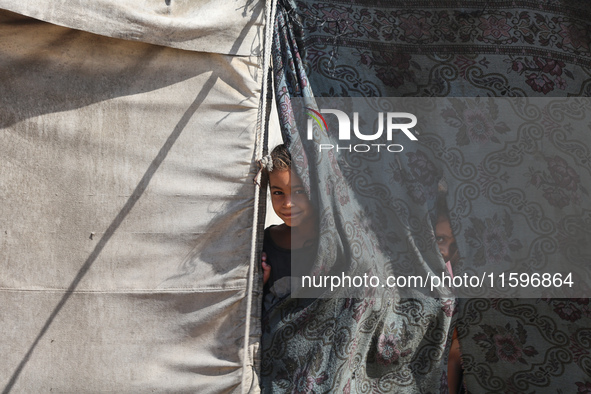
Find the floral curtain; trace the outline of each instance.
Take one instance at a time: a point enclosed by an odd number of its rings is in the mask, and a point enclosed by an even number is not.
[[[298,168],[315,204],[339,236],[320,240],[321,250],[330,250],[317,264],[317,270],[330,269],[330,261],[348,253],[353,238],[373,247],[371,256],[390,259],[397,253],[409,257],[404,240],[412,239],[422,245],[411,260],[425,270],[437,270],[442,260],[433,254],[433,222],[438,178],[445,177],[450,220],[460,254],[459,273],[493,265],[531,269],[528,273],[571,266],[581,268],[581,276],[591,256],[591,207],[588,189],[591,178],[588,120],[591,86],[591,10],[581,1],[452,2],[408,1],[371,2],[307,1],[279,2],[274,47],[274,67],[277,101],[283,130]],[[262,382],[265,391],[326,392],[447,392],[446,362],[452,329],[457,328],[462,353],[463,381],[468,392],[582,392],[591,391],[591,357],[588,350],[591,339],[589,293],[581,291],[566,298],[508,298],[511,293],[465,298],[403,297],[386,293],[371,297],[320,299],[288,299],[264,318]],[[377,195],[363,170],[351,176],[356,168],[351,161],[330,158],[327,163],[304,144],[293,111],[295,97],[437,97],[448,101],[437,101],[440,127],[422,135],[422,147],[405,151],[396,162],[380,162],[391,170],[382,172],[387,186],[378,202],[358,203],[359,194]],[[536,98],[540,112],[524,114],[523,124],[542,125],[541,131],[516,132],[508,126],[507,111],[520,112],[514,101],[499,102],[499,98]],[[422,223],[415,231],[405,231],[400,209],[390,216],[385,212],[403,201],[411,217]],[[552,110],[563,103],[568,123]],[[469,120],[479,116],[483,127],[478,133]],[[380,217],[397,218],[376,227]],[[341,227],[351,228],[350,232],[338,232]]]

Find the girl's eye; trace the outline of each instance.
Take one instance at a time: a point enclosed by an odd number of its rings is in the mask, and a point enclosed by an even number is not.
[[[276,195],[281,195],[284,193],[280,191],[275,191],[271,194]]]
[[[295,189],[294,194],[304,194],[305,192],[305,190],[301,189],[297,190],[296,191]]]
[[[442,243],[444,242],[444,238],[442,237],[436,237],[436,242],[438,243]]]

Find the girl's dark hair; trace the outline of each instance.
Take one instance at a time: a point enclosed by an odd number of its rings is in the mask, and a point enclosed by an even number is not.
[[[276,146],[271,153],[272,167],[271,171],[278,170],[282,171],[283,170],[291,170],[291,155],[288,149],[285,144],[281,144]]]

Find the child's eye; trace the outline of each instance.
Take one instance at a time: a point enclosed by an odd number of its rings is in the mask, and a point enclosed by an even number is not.
[[[281,195],[284,193],[280,191],[274,191],[273,190],[272,195]]]
[[[444,238],[442,237],[436,237],[436,242],[438,243],[442,243],[444,242]]]
[[[305,194],[305,190],[301,189],[297,189],[299,190],[295,190],[294,193],[295,194]]]

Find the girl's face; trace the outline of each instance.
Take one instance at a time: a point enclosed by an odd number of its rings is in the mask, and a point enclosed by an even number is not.
[[[301,180],[296,174],[289,170],[274,170],[269,175],[269,180],[272,204],[275,212],[284,222],[288,227],[296,227],[308,221],[313,218],[313,208],[308,198]]]
[[[440,251],[443,257],[446,262],[450,260],[453,257],[457,250],[457,247],[448,218],[444,216],[440,216],[436,224],[435,231],[436,240]]]

